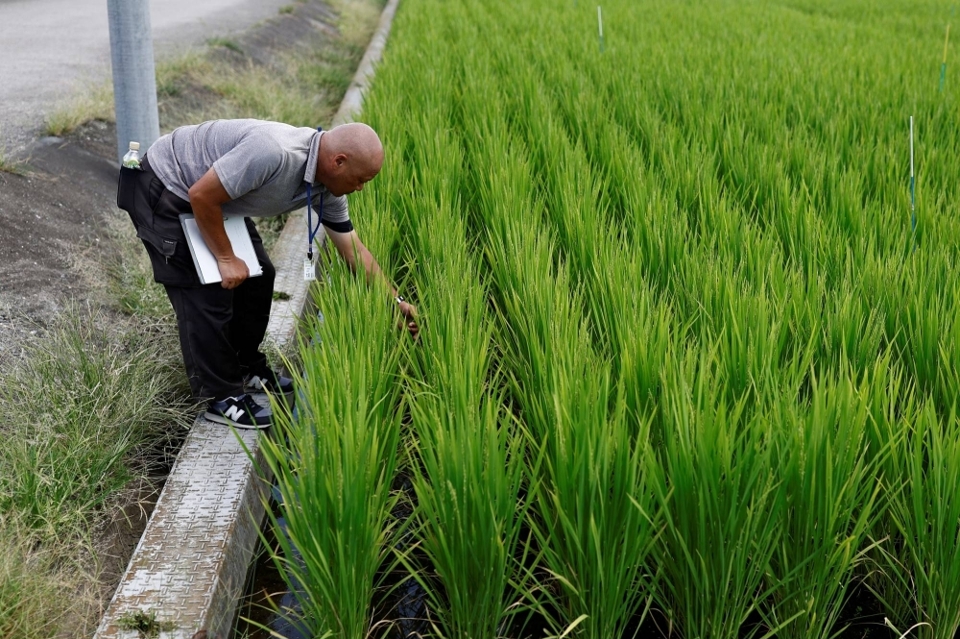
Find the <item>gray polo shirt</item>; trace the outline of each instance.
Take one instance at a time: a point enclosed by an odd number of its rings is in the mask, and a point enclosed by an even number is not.
[[[306,206],[306,182],[311,183],[315,215],[323,196],[323,224],[336,232],[348,232],[353,229],[345,196],[334,196],[322,184],[314,183],[321,132],[308,128],[251,119],[216,120],[179,128],[159,138],[148,150],[147,157],[150,166],[167,189],[188,202],[188,191],[212,166],[231,199],[221,207],[225,214],[259,217],[277,216]]]

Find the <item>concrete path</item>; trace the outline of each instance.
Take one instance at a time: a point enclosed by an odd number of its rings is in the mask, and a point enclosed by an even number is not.
[[[14,153],[22,149],[33,139],[45,116],[92,83],[110,82],[110,54],[106,0],[0,0],[0,152]],[[151,15],[155,53],[158,58],[204,42],[209,38],[239,30],[277,14],[279,8],[294,0],[151,0]]]

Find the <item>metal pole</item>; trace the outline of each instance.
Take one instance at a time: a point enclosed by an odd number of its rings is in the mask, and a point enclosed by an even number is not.
[[[159,136],[159,126],[149,0],[107,0],[113,81],[115,102],[118,162],[128,150],[129,141],[139,141],[142,154]]]

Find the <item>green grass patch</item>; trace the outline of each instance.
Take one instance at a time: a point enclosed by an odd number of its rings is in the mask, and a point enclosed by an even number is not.
[[[45,135],[58,137],[62,137],[72,132],[82,125],[92,120],[102,120],[111,121],[115,119],[113,93],[112,86],[105,84],[95,88],[89,92],[77,95],[61,105],[46,117],[44,128]]]
[[[328,125],[349,83],[377,23],[383,4],[380,0],[339,0],[333,4],[339,16],[338,38],[321,37],[311,42],[292,43],[292,47],[281,47],[258,54],[256,63],[249,54],[243,36],[209,38],[205,49],[193,49],[176,57],[156,61],[157,96],[162,131],[210,119],[249,117],[281,121],[300,126]],[[112,86],[105,84],[87,93],[81,94],[62,104],[45,119],[44,135],[63,137],[93,119],[114,120]],[[297,5],[288,5],[280,9],[291,13]]]
[[[57,565],[63,559],[35,548],[31,536],[21,529],[21,524],[8,515],[0,515],[0,636],[27,639],[46,639],[56,634],[69,609],[69,605],[63,604],[76,594],[71,591],[71,582],[62,566]]]
[[[41,340],[28,345],[25,357],[4,377],[0,397],[9,410],[11,427],[2,428],[6,443],[0,452],[0,513],[15,517],[44,542],[81,535],[95,522],[94,518],[108,498],[129,481],[136,456],[147,452],[152,443],[167,438],[170,428],[185,428],[182,374],[171,354],[171,329],[142,317],[124,326],[95,308],[71,307]]]
[[[149,318],[153,321],[162,320],[171,326],[175,322],[172,308],[163,287],[155,282],[149,259],[126,213],[119,210],[106,214],[107,230],[111,240],[111,253],[104,254],[84,265],[80,265],[81,272],[101,274],[105,272],[107,277],[87,278],[85,282],[90,288],[99,292],[101,298],[128,316]]]
[[[243,55],[244,53],[243,49],[239,43],[232,39],[223,37],[215,37],[207,40],[206,43],[209,47],[222,47],[230,51]]]
[[[5,151],[0,150],[0,172],[3,172],[21,176],[26,175],[26,168],[24,164],[11,160]]]

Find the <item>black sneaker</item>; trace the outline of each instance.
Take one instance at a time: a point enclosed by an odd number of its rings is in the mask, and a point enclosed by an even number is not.
[[[233,426],[239,429],[264,429],[270,427],[272,416],[270,408],[260,406],[249,394],[244,394],[237,397],[228,397],[222,400],[212,400],[203,416],[210,421]]]
[[[277,395],[282,395],[287,405],[290,406],[294,399],[294,385],[291,379],[280,375],[272,371],[267,370],[257,374],[245,375],[243,387],[245,393],[265,393]]]

